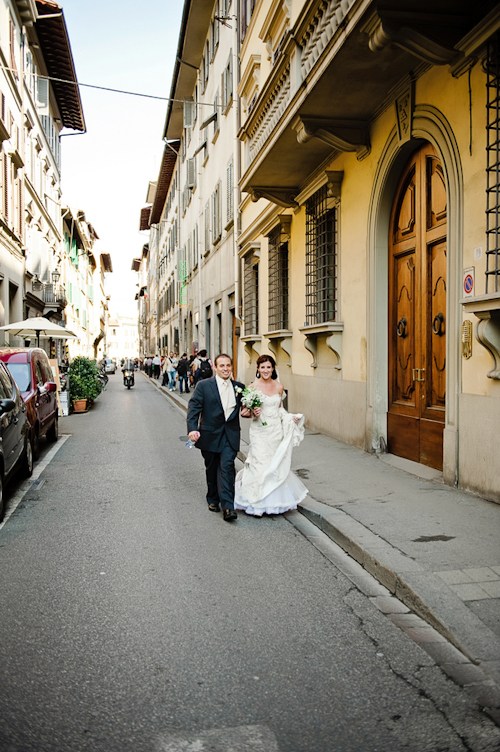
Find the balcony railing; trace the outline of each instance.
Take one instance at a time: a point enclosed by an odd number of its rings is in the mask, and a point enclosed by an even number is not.
[[[43,287],[42,292],[42,298],[45,304],[56,305],[62,308],[66,307],[67,301],[65,291],[63,286],[50,283],[46,283]]]

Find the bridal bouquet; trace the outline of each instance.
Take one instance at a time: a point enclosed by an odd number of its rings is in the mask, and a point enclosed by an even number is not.
[[[235,391],[239,394],[241,394],[241,401],[242,405],[252,410],[255,408],[260,407],[263,403],[263,393],[258,390],[254,387],[247,387],[243,390],[239,387],[235,387]],[[261,421],[263,426],[267,426],[266,422]]]

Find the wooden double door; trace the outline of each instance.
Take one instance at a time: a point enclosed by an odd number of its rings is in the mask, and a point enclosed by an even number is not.
[[[426,143],[414,153],[405,168],[397,190],[391,214],[389,237],[389,381],[388,452],[440,469],[443,461],[443,432],[445,419],[446,349],[447,197],[442,165],[433,147]]]

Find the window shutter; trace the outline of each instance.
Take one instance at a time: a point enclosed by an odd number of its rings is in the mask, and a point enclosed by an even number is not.
[[[205,253],[210,250],[210,212],[209,203],[207,203],[205,209]]]
[[[233,83],[232,66],[233,68],[232,50],[230,50],[230,55],[227,68],[227,102],[228,104],[233,94],[233,87],[232,85]]]
[[[221,105],[222,105],[221,109],[223,112],[225,108],[227,103],[226,96],[226,87],[225,82],[226,78],[226,74],[225,70],[224,70],[221,75]]]
[[[231,161],[227,167],[227,224],[231,221],[233,217],[233,162]]]
[[[39,115],[48,116],[49,114],[49,82],[47,79],[37,78],[37,107]]]
[[[217,221],[218,219],[217,234],[219,238],[222,234],[222,181],[219,181],[217,188]]]
[[[183,128],[189,129],[193,127],[195,119],[194,114],[195,110],[195,106],[193,101],[184,101],[183,108]]]
[[[196,160],[194,157],[187,160],[187,187],[191,189],[195,188],[196,182]]]

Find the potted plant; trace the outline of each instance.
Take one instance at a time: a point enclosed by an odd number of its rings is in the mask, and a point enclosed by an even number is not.
[[[84,412],[88,409],[99,394],[101,390],[101,386],[98,377],[98,369],[96,363],[92,359],[82,356],[78,356],[71,363],[68,370],[70,395],[73,405],[74,412]]]

